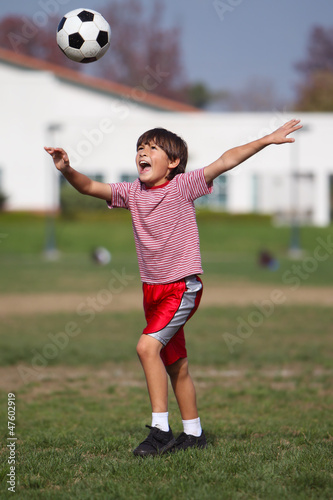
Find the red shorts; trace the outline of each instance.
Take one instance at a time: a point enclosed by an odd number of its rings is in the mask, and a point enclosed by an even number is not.
[[[172,283],[166,284],[143,284],[144,304],[144,308],[147,325],[142,333],[153,337],[160,341],[164,346],[161,351],[161,357],[165,366],[171,365],[179,359],[187,357],[183,327],[190,317],[194,314],[198,307],[201,299],[203,286],[199,276],[193,275]]]

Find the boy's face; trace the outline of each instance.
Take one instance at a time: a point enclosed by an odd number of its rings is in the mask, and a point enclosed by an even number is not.
[[[136,158],[136,163],[140,180],[149,187],[152,187],[164,184],[167,181],[167,177],[171,169],[176,168],[179,163],[179,159],[171,161],[163,149],[153,142],[148,143],[150,144],[141,144],[138,148]]]

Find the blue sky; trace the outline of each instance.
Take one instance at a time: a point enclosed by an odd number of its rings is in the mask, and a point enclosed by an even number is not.
[[[305,56],[307,39],[312,26],[318,24],[326,27],[333,26],[333,2],[329,0],[179,0],[175,1],[167,0],[164,21],[166,25],[180,25],[182,32],[183,61],[190,81],[202,81],[213,89],[242,89],[254,78],[263,78],[273,83],[277,94],[283,99],[291,99],[298,76],[293,65]],[[3,4],[0,10],[1,17],[11,13],[32,16],[39,12],[52,8],[59,12],[59,18],[68,11],[80,7],[89,7],[103,13],[103,6],[110,2],[105,0],[30,0],[17,0]],[[152,0],[141,0],[148,9],[152,6]],[[112,28],[112,18],[108,20]]]

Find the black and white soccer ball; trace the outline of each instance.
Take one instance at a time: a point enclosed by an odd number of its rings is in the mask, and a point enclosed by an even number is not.
[[[101,58],[106,52],[110,46],[111,30],[110,26],[103,16],[99,13],[91,9],[79,8],[68,13],[63,17],[58,26],[57,37],[57,43],[59,47],[68,58],[76,62],[85,63],[93,62]]]

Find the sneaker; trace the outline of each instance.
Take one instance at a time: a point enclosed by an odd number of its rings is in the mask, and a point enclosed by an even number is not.
[[[143,456],[141,457],[156,455],[161,454],[163,449],[168,445],[172,445],[175,441],[171,428],[166,432],[161,430],[157,427],[153,427],[146,425],[146,427],[150,429],[150,432],[146,439],[135,449],[133,451],[134,456]]]
[[[163,448],[163,453],[170,452],[174,452],[180,450],[184,450],[188,448],[194,448],[194,447],[202,449],[207,447],[207,443],[205,435],[203,431],[199,437],[189,435],[183,432],[178,436],[174,443],[171,443]]]

